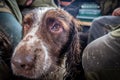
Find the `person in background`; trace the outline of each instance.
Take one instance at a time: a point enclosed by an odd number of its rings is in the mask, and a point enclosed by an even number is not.
[[[21,7],[23,11],[24,8],[31,8],[35,9],[33,8],[44,7],[57,7],[57,5],[56,4],[58,3],[55,4],[56,1],[57,3],[57,0],[53,1],[55,0],[17,0],[18,4],[19,2],[20,9]],[[29,1],[29,2],[28,3],[28,1]]]
[[[14,49],[19,42],[22,38],[22,28],[21,23],[22,25],[22,15],[17,2],[16,0],[1,0],[0,3],[0,80],[11,80],[11,79],[13,80],[13,77],[12,72],[10,66],[11,65],[10,62],[11,56],[13,52]],[[25,5],[29,5],[31,4],[31,0],[27,0],[25,4]],[[22,3],[23,0],[21,0]]]
[[[114,29],[115,27],[116,29],[116,26],[120,24],[120,18],[119,11],[120,13],[120,8],[118,8],[114,10],[112,14],[113,15],[103,16],[96,18],[92,21],[92,25],[90,27],[88,37],[88,44],[94,40],[106,34],[110,31]]]
[[[80,5],[80,1],[78,0],[58,0],[59,6],[68,12],[73,16],[76,18],[77,15],[79,11]]]
[[[17,44],[18,44],[22,37],[22,28],[21,23],[22,25],[22,16],[20,10],[16,1],[17,0],[0,0],[0,80],[10,80],[12,75],[12,73],[10,67],[10,58],[12,54],[12,52]]]
[[[120,8],[117,8],[112,14],[112,16],[106,17],[102,17],[105,19],[99,19],[103,21],[98,21],[98,25],[94,23],[96,25],[94,30],[95,33],[92,35],[96,35],[99,34],[101,35],[97,35],[99,36],[94,38],[96,40],[91,41],[84,50],[83,53],[82,59],[82,63],[85,74],[86,80],[120,80],[120,75],[119,77],[120,71]],[[106,23],[110,25],[112,26],[109,29],[110,32],[105,33],[106,34],[103,34],[104,32],[103,27],[104,29],[104,25],[101,24],[105,24]],[[99,29],[98,26],[100,25],[101,25]]]

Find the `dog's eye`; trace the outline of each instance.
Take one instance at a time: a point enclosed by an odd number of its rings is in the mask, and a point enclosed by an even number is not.
[[[50,28],[50,31],[56,33],[58,33],[62,31],[62,28],[60,24],[55,22]]]
[[[60,27],[60,25],[58,24],[54,24],[51,28],[51,30],[56,31],[58,31]]]

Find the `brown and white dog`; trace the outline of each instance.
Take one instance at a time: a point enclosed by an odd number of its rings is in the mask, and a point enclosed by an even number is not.
[[[24,17],[24,29],[28,27],[28,30],[24,30],[24,37],[15,49],[14,54],[13,52],[11,63],[12,69],[14,74],[26,77],[31,79],[48,80],[64,80],[62,79],[69,80],[75,80],[79,79],[80,75],[80,67],[79,69],[80,61],[80,48],[79,41],[78,32],[76,28],[77,26],[76,21],[70,14],[65,11],[61,9],[41,8],[39,8],[32,11]]]

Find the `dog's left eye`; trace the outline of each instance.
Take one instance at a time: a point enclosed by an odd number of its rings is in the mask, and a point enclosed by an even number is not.
[[[54,23],[50,28],[51,32],[58,33],[62,31],[63,30],[60,24],[58,23]]]

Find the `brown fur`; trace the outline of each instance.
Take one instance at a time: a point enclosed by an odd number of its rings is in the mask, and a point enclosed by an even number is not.
[[[80,49],[78,33],[77,28],[76,20],[69,14],[65,11],[60,9],[52,9],[48,10],[44,13],[40,19],[36,16],[41,16],[39,13],[37,15],[37,11],[40,9],[35,9],[37,10],[34,10],[25,16],[24,21],[25,21],[23,27],[24,25],[24,37],[23,39],[16,48],[12,57],[12,66],[13,72],[17,75],[21,75],[30,78],[38,79],[43,80],[64,80],[62,79],[69,80],[75,80],[80,79],[80,71],[79,67],[80,63]],[[45,57],[45,52],[42,46],[43,45],[48,48],[47,49],[48,54],[49,58],[47,62],[47,65],[50,67],[44,70],[45,69],[43,69]],[[29,68],[25,68],[26,66],[26,63],[24,59],[29,56],[33,56],[28,58],[32,58],[34,59],[30,59],[34,63],[30,63],[33,64],[26,67],[30,67]],[[35,37],[32,35],[30,35],[30,33],[36,26],[39,26],[38,30],[35,33],[36,37]],[[25,67],[21,66],[21,62],[20,64],[17,63],[18,59],[19,59],[25,63],[24,66]],[[29,44],[26,42],[28,42],[32,39],[33,39],[33,44]],[[25,30],[26,26],[29,29]],[[33,38],[36,38],[37,36],[37,40],[35,40]],[[53,26],[57,26],[58,27],[53,27]]]

